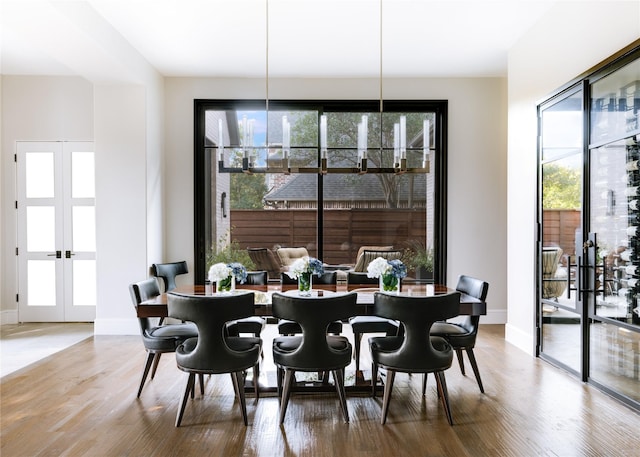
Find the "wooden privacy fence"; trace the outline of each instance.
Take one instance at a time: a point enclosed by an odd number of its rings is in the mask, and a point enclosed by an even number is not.
[[[333,264],[354,264],[358,248],[364,245],[404,247],[407,240],[416,239],[424,241],[426,237],[426,209],[326,209],[323,214],[324,219],[323,226],[324,247],[323,262]],[[233,240],[238,242],[241,247],[264,247],[273,248],[277,246],[298,247],[303,246],[307,248],[311,256],[317,256],[316,238],[317,234],[317,213],[315,209],[303,210],[231,210],[230,214]]]
[[[581,218],[581,212],[577,210],[543,210],[543,242],[544,246],[558,246],[562,248],[565,255],[575,256],[575,235],[580,226]]]

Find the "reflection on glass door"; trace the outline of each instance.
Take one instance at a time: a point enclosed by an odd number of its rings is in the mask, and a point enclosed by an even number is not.
[[[20,322],[91,321],[95,319],[96,294],[95,235],[95,180],[93,147],[91,143],[73,142],[19,142],[17,146],[18,196],[18,286],[19,318]]]
[[[541,246],[539,254],[539,282],[540,298],[538,313],[541,332],[539,345],[542,356],[550,359],[577,373],[582,373],[581,298],[576,289],[577,267],[581,262],[581,221],[583,168],[582,127],[582,90],[577,90],[568,96],[541,109],[541,130],[542,134],[541,153]]]
[[[635,60],[595,82],[591,87],[591,108],[590,143],[592,192],[591,201],[590,231],[594,232],[596,242],[593,248],[598,282],[594,295],[594,306],[589,309],[589,379],[627,401],[640,405],[640,186],[640,60]],[[604,202],[597,200],[598,193],[608,196]]]

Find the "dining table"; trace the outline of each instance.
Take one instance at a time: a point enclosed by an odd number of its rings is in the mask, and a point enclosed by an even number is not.
[[[297,294],[296,288],[282,291],[281,284],[277,284],[268,285],[265,292],[264,286],[245,286],[241,284],[236,286],[236,291],[254,291],[255,297],[254,316],[271,316],[271,294],[277,293]],[[345,285],[338,285],[333,291],[328,288],[318,288],[311,291],[313,296],[319,296],[352,292],[357,292],[357,314],[362,315],[373,315],[374,294],[380,289],[373,287],[348,290]],[[137,309],[137,317],[149,318],[154,317],[168,317],[167,300],[167,294],[163,293],[141,302]],[[403,285],[399,296],[434,296],[454,292],[456,290],[440,284],[415,284]],[[459,315],[486,315],[486,302],[465,294],[461,294]],[[215,295],[215,291],[209,285],[180,285],[171,292],[188,295]]]
[[[271,297],[274,293],[297,296],[298,292],[295,286],[283,290],[279,282],[266,286],[250,286],[238,284],[235,290],[224,294],[244,293],[248,291],[254,291],[254,315],[266,317],[272,316]],[[373,315],[374,294],[379,291],[378,287],[350,289],[345,285],[339,284],[337,287],[333,285],[315,288],[310,292],[312,297],[331,296],[353,292],[357,293],[356,311],[358,315]],[[147,318],[157,317],[161,318],[168,317],[167,293],[163,293],[142,302],[137,307],[137,316]],[[399,295],[418,297],[440,295],[456,291],[444,285],[436,284],[417,284],[403,284]],[[354,373],[345,375],[345,390],[350,393],[368,394],[372,390],[369,370],[359,370]],[[328,382],[327,378],[318,374],[318,378],[298,381],[294,387],[293,391],[318,392],[334,391],[334,386]],[[474,297],[461,293],[459,315],[486,315],[486,303]],[[202,296],[211,295],[216,295],[215,289],[208,285],[178,285],[171,293]],[[261,394],[277,393],[277,388],[275,370],[262,370],[259,386]],[[250,372],[244,382],[246,394],[251,394],[253,389]],[[377,382],[377,390],[382,391],[384,382],[380,377]]]

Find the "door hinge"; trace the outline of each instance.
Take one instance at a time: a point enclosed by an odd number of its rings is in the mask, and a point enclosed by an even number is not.
[[[14,162],[18,163],[17,162],[17,154],[14,154]]]
[[[19,254],[19,249],[17,246],[15,250],[15,255],[18,256]]]
[[[16,302],[19,302],[19,294],[16,294]]]
[[[18,209],[18,201],[15,201],[15,209]]]

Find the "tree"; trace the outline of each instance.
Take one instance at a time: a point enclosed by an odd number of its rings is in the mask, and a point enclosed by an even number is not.
[[[579,169],[572,168],[555,163],[543,165],[543,179],[542,183],[543,189],[543,209],[579,209],[581,206],[581,173]]]
[[[264,206],[263,200],[265,195],[268,191],[265,181],[265,176],[262,174],[255,174],[233,173],[230,178],[230,205],[231,209],[262,209]]]

